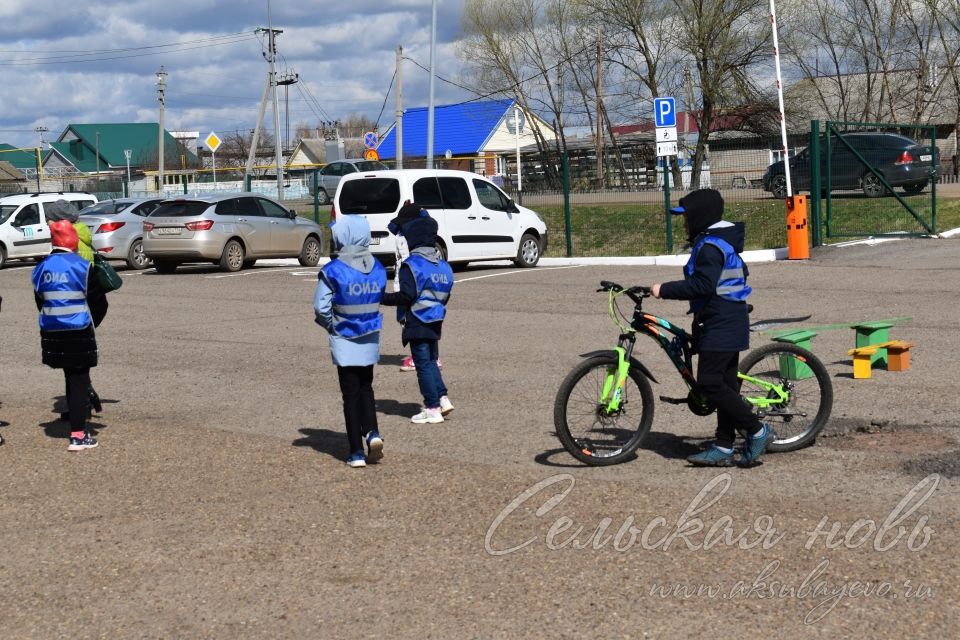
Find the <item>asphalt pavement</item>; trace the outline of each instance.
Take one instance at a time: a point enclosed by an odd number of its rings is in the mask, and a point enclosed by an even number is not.
[[[186,267],[171,275],[120,270],[125,286],[110,296],[110,312],[98,333],[102,363],[91,374],[105,409],[92,420],[101,444],[96,450],[68,454],[65,425],[56,420],[62,393],[62,374],[42,366],[28,264],[0,269],[4,337],[0,419],[0,638],[549,638],[730,637],[748,634],[811,638],[952,637],[958,625],[959,401],[955,372],[960,333],[955,315],[960,292],[960,239],[915,239],[814,250],[809,261],[760,261],[750,264],[754,323],[811,315],[790,328],[816,328],[813,350],[827,366],[836,391],[832,420],[814,447],[770,456],[754,470],[694,469],[683,460],[712,435],[713,421],[659,402],[650,435],[635,459],[615,467],[585,468],[564,452],[553,432],[553,403],[558,384],[583,352],[613,346],[617,334],[596,287],[601,278],[642,285],[680,277],[679,266],[664,264],[577,264],[546,260],[535,270],[480,264],[458,273],[441,344],[442,370],[456,408],[443,425],[411,425],[420,402],[414,373],[400,372],[400,332],[388,308],[375,388],[385,456],[381,464],[350,470],[335,370],[310,305],[318,269],[271,262],[231,275],[207,266]],[[869,380],[854,380],[848,350],[855,342],[849,323],[894,318],[890,336],[914,342],[909,372],[875,370]],[[682,394],[679,378],[653,343],[642,344],[639,356],[659,379],[655,394]],[[650,300],[648,310],[683,322],[684,304]],[[771,333],[756,332],[753,347],[770,341]]]

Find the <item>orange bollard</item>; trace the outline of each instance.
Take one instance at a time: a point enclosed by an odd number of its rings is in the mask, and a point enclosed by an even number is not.
[[[787,211],[787,238],[788,258],[792,260],[799,259],[809,259],[809,246],[807,216],[807,196],[801,195],[795,195],[786,199]]]

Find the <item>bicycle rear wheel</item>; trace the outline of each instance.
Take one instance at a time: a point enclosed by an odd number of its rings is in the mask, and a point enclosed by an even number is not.
[[[740,363],[740,372],[759,381],[759,384],[748,379],[741,378],[741,396],[754,407],[761,421],[767,423],[774,431],[777,437],[767,446],[770,452],[792,451],[812,444],[828,420],[832,409],[833,397],[832,384],[825,366],[811,352],[792,344],[774,342],[758,348],[748,353]],[[784,392],[786,398],[779,398],[777,392],[766,385],[776,386]]]
[[[643,373],[632,368],[625,383],[619,410],[609,414],[606,409],[607,403],[600,400],[609,375],[615,376],[617,371],[617,359],[609,356],[596,356],[580,362],[564,379],[558,391],[554,408],[555,430],[565,449],[577,459],[591,466],[612,465],[623,461],[632,455],[651,428],[654,412],[654,400],[652,388]]]

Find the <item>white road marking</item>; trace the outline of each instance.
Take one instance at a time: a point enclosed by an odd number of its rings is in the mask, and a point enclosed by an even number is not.
[[[293,275],[303,275],[303,273],[296,273],[300,270],[294,269],[256,269],[258,270],[244,271],[235,273],[215,275],[205,275],[204,278],[213,279],[225,278],[241,276],[246,276],[260,274],[282,272],[289,272]]]
[[[534,270],[526,269],[517,270],[472,277],[470,278],[455,279],[454,283],[458,283],[486,278],[495,277],[520,273],[532,273],[547,270],[580,268],[587,265],[568,265],[570,266],[547,267],[540,267]]]

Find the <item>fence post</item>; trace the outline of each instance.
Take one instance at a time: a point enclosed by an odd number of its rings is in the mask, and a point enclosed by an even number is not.
[[[313,205],[314,221],[319,224],[319,200],[318,177],[318,171],[315,167],[312,172],[312,181]]]
[[[564,209],[565,239],[566,243],[566,257],[572,257],[572,244],[571,221],[570,198],[569,158],[567,153],[563,153],[561,156],[562,178]]]
[[[252,175],[248,174],[245,179],[245,189],[247,192],[251,192],[252,186]]]
[[[128,181],[124,180],[122,183],[123,187],[123,193],[124,197],[129,197],[129,185]]]
[[[810,151],[811,191],[811,208],[813,231],[813,247],[823,246],[821,201],[822,187],[820,169],[819,120],[811,120],[810,143],[809,141]]]
[[[938,151],[936,145],[936,126],[930,126],[931,143],[930,147],[931,151],[932,163],[930,172],[931,176],[930,184],[931,188],[931,230],[935,236],[937,233],[937,205],[936,188],[938,177],[936,173],[938,157]]]

